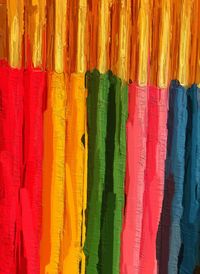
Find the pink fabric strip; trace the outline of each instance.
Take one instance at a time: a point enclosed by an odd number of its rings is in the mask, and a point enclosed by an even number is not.
[[[121,262],[120,268],[121,274],[137,274],[139,271],[140,240],[141,239],[142,223],[143,198],[144,186],[144,174],[146,162],[146,150],[147,128],[147,87],[139,87],[133,84],[129,85],[129,114],[127,124],[127,157],[126,180],[125,192],[126,196],[126,203],[124,221],[122,234],[121,253]]]
[[[148,121],[147,144],[146,171],[145,169],[145,188],[143,202],[143,211],[142,234],[141,238],[140,261],[140,274],[157,274],[156,246],[156,239],[160,217],[163,198],[164,186],[164,174],[166,154],[167,128],[168,99],[168,89],[162,89],[151,86],[149,87],[148,108]]]

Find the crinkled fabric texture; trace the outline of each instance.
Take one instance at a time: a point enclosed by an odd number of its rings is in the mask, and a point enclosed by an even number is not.
[[[60,256],[61,254],[61,246],[63,238],[64,219],[65,181],[65,152],[66,130],[66,94],[65,77],[63,73],[57,73],[53,72],[51,76],[50,83],[50,88],[52,96],[52,101],[51,99],[52,107],[53,136],[53,156],[52,171],[51,194],[51,250],[50,261],[46,268],[46,273],[51,274],[59,274],[61,270]]]
[[[119,273],[120,245],[120,237],[122,226],[122,221],[124,202],[124,189],[123,189],[125,173],[126,142],[125,127],[127,116],[127,85],[109,72],[105,74],[101,74],[95,70],[86,75],[86,82],[88,90],[88,96],[87,100],[88,114],[88,202],[86,218],[87,222],[87,231],[85,247],[86,261],[86,273]]]
[[[187,102],[188,116],[186,137],[185,160],[185,174],[184,181],[183,206],[183,214],[181,220],[181,236],[183,245],[182,252],[180,256],[180,271],[179,269],[180,274],[193,273],[196,266],[200,264],[199,248],[200,244],[200,224],[199,220],[200,216],[200,191],[199,193],[200,185],[200,118],[200,89],[196,85],[192,85],[192,87],[187,90]]]
[[[1,240],[0,257],[2,261],[1,266],[1,273],[39,273],[40,269],[40,263],[39,252],[41,229],[41,222],[42,162],[42,132],[44,103],[45,87],[45,73],[39,70],[34,70],[28,69],[27,71],[14,69],[4,65],[0,69],[1,73],[0,86],[1,94],[0,129],[1,133],[0,152],[1,199],[0,203],[1,211],[1,217],[0,234]]]
[[[88,90],[87,106],[88,110],[88,194],[87,219],[87,230],[85,246],[86,262],[86,274],[97,274],[98,272],[97,266],[99,261],[99,256],[98,251],[101,232],[101,220],[102,198],[103,192],[105,185],[105,160],[106,144],[105,144],[107,124],[107,111],[109,87],[109,83],[108,74],[101,74],[95,70],[93,72],[86,75],[86,83]]]
[[[164,173],[166,154],[167,132],[168,95],[168,89],[153,87],[155,86],[148,86],[148,125],[147,134],[146,155],[145,184],[143,198],[143,211],[141,235],[139,274],[153,273],[157,273],[156,243],[156,239],[157,235],[161,212],[164,193]]]
[[[21,228],[20,201],[19,194],[22,183],[23,171],[22,145],[23,107],[23,97],[24,93],[23,78],[23,70],[13,69],[3,64],[0,67],[0,89],[1,93],[0,95],[1,99],[0,118],[0,136],[1,134],[0,143],[0,239],[1,243],[0,248],[0,273],[15,273],[19,267],[21,259],[19,251],[22,247],[21,244]]]
[[[169,106],[167,126],[168,130],[167,151],[167,156],[165,166],[165,176],[164,197],[161,216],[158,245],[160,246],[157,256],[159,264],[159,273],[177,273],[178,262],[178,258],[181,246],[181,239],[180,220],[183,213],[182,204],[184,177],[184,168],[185,146],[186,133],[187,115],[187,97],[185,88],[180,85],[178,81],[175,80],[171,82],[169,93]]]
[[[66,129],[66,177],[65,200],[65,221],[63,245],[63,274],[69,273],[74,274],[85,273],[85,256],[83,252],[83,248],[85,237],[85,215],[87,196],[87,182],[85,179],[85,173],[87,173],[87,144],[86,121],[86,99],[85,78],[84,74],[72,74],[70,78],[70,83],[69,88],[67,91],[67,96]]]
[[[25,251],[25,257],[27,261],[27,273],[31,274],[40,273],[40,259],[39,252],[40,248],[42,213],[42,170],[43,148],[43,113],[45,105],[46,81],[46,73],[39,70],[33,69],[28,69],[24,74],[25,83],[24,100],[24,135],[23,140],[24,170],[22,188],[20,193],[21,201],[22,222],[23,238],[23,243]]]
[[[132,83],[129,87],[128,118],[126,126],[127,144],[127,155],[125,192],[126,202],[121,243],[121,251],[120,274],[127,274],[138,273],[139,269],[140,251],[142,224],[143,201],[144,185],[144,175],[146,164],[146,152],[148,107],[147,103],[148,95],[146,87],[139,87]]]

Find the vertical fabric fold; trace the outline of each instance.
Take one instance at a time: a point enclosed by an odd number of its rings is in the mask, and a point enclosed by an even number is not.
[[[52,173],[53,151],[53,132],[51,98],[51,84],[50,86],[51,73],[47,72],[47,92],[45,102],[46,100],[46,105],[44,109],[43,136],[43,154],[42,177],[42,229],[40,247],[40,274],[44,274],[46,265],[49,263],[50,257],[50,234],[51,212],[51,187]]]
[[[27,262],[27,273],[33,273],[35,274],[40,272],[40,260],[39,251],[41,236],[42,208],[42,169],[43,147],[43,116],[46,87],[46,76],[45,72],[38,69],[29,69],[25,71],[24,82],[25,87],[24,98],[24,138],[23,140],[24,170],[21,194],[20,196],[21,200],[23,241],[25,251],[24,252]]]
[[[85,238],[85,215],[87,194],[86,191],[87,187],[85,179],[85,158],[87,158],[86,129],[86,99],[85,78],[85,74],[74,74],[71,74],[69,88],[67,91],[67,99],[66,132],[66,174],[65,205],[65,224],[63,244],[63,273],[66,274],[70,273],[73,274],[85,273],[85,256],[83,252],[83,248],[84,242],[81,238]]]
[[[157,234],[162,206],[164,191],[164,176],[166,153],[167,131],[168,96],[168,89],[153,87],[155,86],[149,86],[148,107],[148,126],[147,133],[146,156],[145,183],[143,202],[143,212],[141,234],[140,261],[140,272],[138,273],[144,274],[148,273],[149,274],[157,273],[156,243]]]
[[[101,220],[100,229],[100,239],[98,252],[99,256],[98,268],[100,273],[113,273],[113,258],[114,230],[114,213],[116,201],[116,196],[114,192],[114,168],[115,146],[115,141],[116,127],[119,127],[116,123],[116,90],[117,78],[110,73],[109,72],[108,77],[109,84],[108,91],[107,116],[105,117],[107,124],[105,140],[105,177],[104,188],[102,196]]]
[[[120,274],[135,274],[139,273],[140,248],[142,225],[143,198],[144,186],[144,175],[146,164],[146,152],[147,130],[147,107],[148,89],[145,87],[139,87],[132,83],[129,87],[128,118],[126,127],[127,141],[127,158],[126,173],[125,194],[126,200],[125,204],[123,228],[122,235],[121,249]]]
[[[196,85],[192,85],[187,91],[187,101],[188,117],[186,138],[185,161],[185,175],[184,182],[183,205],[183,214],[181,220],[181,234],[183,243],[182,250],[182,254],[180,254],[180,268],[179,270],[180,274],[191,273],[194,271],[196,266],[200,264],[199,248],[200,242],[200,194],[200,153],[200,90]]]
[[[85,122],[85,142],[84,146],[85,148],[84,167],[84,180],[83,199],[83,216],[82,235],[81,239],[82,257],[82,261],[81,270],[81,274],[85,274],[86,272],[86,258],[85,254],[84,249],[86,238],[86,219],[87,201],[87,196],[88,178],[88,134],[87,119],[88,121],[87,112],[87,105],[86,103],[85,113],[86,117]]]
[[[88,91],[87,103],[88,129],[88,197],[88,201],[86,213],[87,226],[86,239],[84,250],[86,257],[86,274],[97,274],[102,269],[98,267],[99,260],[99,256],[98,252],[101,233],[101,221],[102,199],[105,181],[105,171],[106,165],[105,160],[106,144],[105,144],[107,124],[107,112],[109,84],[108,74],[101,74],[96,70],[95,70],[86,74],[86,84]]]
[[[66,117],[66,92],[65,77],[64,73],[59,73],[53,72],[50,78],[50,87],[52,94],[52,111],[53,133],[53,154],[52,173],[51,196],[51,252],[49,265],[46,266],[46,273],[51,274],[59,274],[61,270],[60,260],[61,252],[61,245],[63,238],[64,216],[65,182],[65,143]]]
[[[169,107],[167,125],[168,132],[167,145],[167,153],[165,165],[165,175],[164,196],[160,221],[160,228],[157,237],[157,246],[158,244],[157,256],[159,267],[159,273],[167,274],[168,273],[177,273],[178,265],[178,259],[181,246],[181,231],[180,222],[183,210],[182,206],[183,190],[184,181],[185,149],[186,130],[187,118],[187,97],[185,88],[179,84],[178,80],[173,80],[170,85],[169,94]]]
[[[186,136],[187,114],[187,97],[185,88],[180,85],[176,82],[172,82],[170,89],[170,106],[172,113],[169,117],[169,122],[173,123],[172,133],[171,140],[171,146],[169,152],[169,157],[167,157],[168,165],[170,166],[166,166],[166,180],[173,181],[174,187],[174,194],[172,202],[171,215],[170,231],[169,246],[169,252],[168,273],[174,274],[178,273],[178,268],[179,262],[178,260],[182,242],[181,237],[181,228],[180,223],[183,212],[183,207],[182,203],[183,195],[184,175],[185,161],[185,142]],[[169,145],[170,138],[168,143]],[[168,147],[167,150],[168,153]]]
[[[120,261],[120,243],[122,227],[122,222],[124,202],[124,184],[125,174],[126,152],[126,122],[128,109],[128,85],[110,72],[106,74],[100,74],[96,71],[92,71],[87,78],[88,92],[88,128],[89,138],[88,193],[88,201],[89,201],[87,218],[88,224],[92,223],[91,227],[88,225],[87,233],[92,232],[95,239],[95,235],[92,225],[97,229],[96,219],[92,219],[96,214],[90,210],[95,210],[94,207],[90,207],[90,201],[99,199],[98,211],[99,215],[98,224],[99,241],[95,243],[93,237],[90,241],[90,247],[95,247],[97,256],[95,264],[89,260],[93,253],[94,249],[90,249],[90,254],[86,248],[88,255],[88,262],[90,262],[90,267],[96,268],[97,273],[119,273]],[[94,172],[97,168],[101,168],[104,173],[100,174],[101,170],[97,171],[100,173],[91,174],[90,172]],[[92,273],[92,269],[86,264],[86,273]],[[86,243],[87,248],[87,241],[91,235],[87,234]],[[101,196],[93,196],[98,194],[100,188]],[[91,106],[93,110],[96,113],[92,115]],[[98,95],[94,93],[98,91]],[[98,186],[99,182],[102,185]]]
[[[170,237],[168,238],[169,244],[169,253],[168,264],[168,273],[174,274],[178,273],[178,260],[182,242],[181,237],[181,228],[180,223],[183,211],[182,201],[183,197],[184,176],[185,158],[185,144],[186,136],[187,114],[187,97],[185,88],[180,85],[177,81],[172,81],[170,87],[169,102],[168,125],[168,143],[167,147],[166,172],[165,176],[166,178],[166,183],[173,183],[174,192],[170,213],[171,218],[170,225]],[[166,233],[163,237],[167,237]]]
[[[113,170],[114,186],[113,188],[115,197],[114,216],[114,224],[113,228],[114,232],[113,243],[113,265],[112,274],[120,273],[120,259],[121,237],[123,220],[124,200],[124,186],[125,180],[126,158],[126,125],[128,114],[128,84],[118,78],[116,80],[115,100],[116,104],[116,122],[115,139],[114,146],[115,144],[114,155],[114,163]]]
[[[0,273],[10,274],[11,273],[15,273],[17,268],[19,267],[21,256],[21,249],[20,239],[21,235],[20,218],[20,202],[19,197],[22,180],[23,162],[22,146],[23,142],[23,97],[24,93],[23,80],[23,69],[14,69],[2,63],[0,65],[0,136],[1,134],[0,143],[0,243],[1,241],[0,250]]]

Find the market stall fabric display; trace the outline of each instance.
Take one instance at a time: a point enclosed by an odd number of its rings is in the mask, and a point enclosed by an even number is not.
[[[199,16],[200,4],[199,0],[111,0],[0,0],[0,243],[0,274],[156,274],[171,274],[200,273],[200,200],[199,196],[200,166],[200,108],[200,20]]]

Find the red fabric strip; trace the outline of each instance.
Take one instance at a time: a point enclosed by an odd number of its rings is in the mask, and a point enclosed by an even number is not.
[[[168,99],[168,89],[162,89],[151,86],[149,87],[148,110],[148,121],[147,144],[146,171],[145,169],[145,188],[143,200],[143,211],[142,234],[141,238],[140,263],[140,274],[152,274],[157,273],[156,246],[156,239],[160,217],[163,198],[164,186],[164,174],[166,154],[167,128]]]
[[[27,274],[35,274],[39,273],[40,265],[40,259],[39,254],[41,234],[42,196],[42,167],[43,145],[43,120],[44,100],[46,89],[46,76],[45,72],[35,69],[30,69],[25,72],[25,79],[24,86],[25,84],[24,101],[24,174],[22,202],[22,225],[24,245],[25,252],[24,253],[27,260]]]
[[[2,63],[0,65],[0,141],[0,244],[0,272],[5,274],[16,273],[17,265],[16,264],[20,246],[19,243],[19,193],[22,177],[22,134],[23,112],[23,95],[24,91],[23,84],[23,70],[13,69]]]

